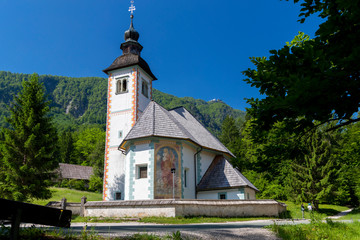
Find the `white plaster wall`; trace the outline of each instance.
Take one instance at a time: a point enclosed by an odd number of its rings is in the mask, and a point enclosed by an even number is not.
[[[140,67],[139,70],[139,88],[138,86],[139,94],[138,96],[139,100],[139,105],[138,105],[140,113],[141,112],[143,112],[151,100],[151,86],[152,82],[148,76],[141,69]],[[142,92],[142,88],[143,80],[145,80],[148,84],[148,98],[143,95]]]
[[[183,162],[182,170],[183,172],[183,177],[184,175],[184,169],[186,168],[188,169],[187,174],[187,187],[182,188],[184,189],[183,195],[184,199],[195,199],[195,180],[194,163],[194,159],[195,149],[191,147],[184,143],[182,143],[183,149],[182,148]],[[184,184],[184,180],[183,178],[183,182]]]
[[[219,200],[156,200],[144,200],[140,201],[94,202],[89,202],[85,204],[85,216],[90,217],[134,217],[157,216],[169,217],[182,216],[202,216],[225,217],[256,216],[279,216],[280,213],[286,211],[286,205],[273,200],[227,200],[223,201]]]
[[[127,112],[122,112],[118,114],[112,114],[111,119],[109,126],[110,139],[109,144],[112,147],[118,147],[122,141],[126,136],[130,130],[131,128],[131,111],[125,111]],[[122,137],[119,137],[119,132],[122,131]]]
[[[124,195],[125,191],[124,192],[125,180],[125,155],[124,155],[119,151],[115,148],[110,148],[109,153],[109,158],[108,162],[109,166],[108,171],[108,175],[107,198],[104,200],[115,200],[115,193],[117,192],[121,192],[122,198],[123,199],[124,199]]]
[[[141,217],[139,218],[145,217],[149,217],[153,216],[158,217],[174,217],[176,216],[175,211],[175,206],[163,207],[162,206],[156,207],[157,206],[153,207],[145,206],[147,207],[129,206],[131,207],[109,208],[87,208],[85,212],[85,216],[98,217]]]
[[[201,161],[200,171],[200,175],[198,179],[201,179],[206,172],[208,168],[212,162],[216,155],[214,153],[208,152],[205,150],[204,150],[200,152],[201,159],[200,163]],[[198,182],[199,184],[199,181]]]
[[[131,151],[128,151],[126,156],[125,159],[126,159],[125,162],[125,185],[124,189],[125,193],[124,196],[124,200],[129,200],[130,190],[130,185],[129,187],[130,179],[130,156],[129,152]]]
[[[244,192],[240,191],[237,187],[237,189],[226,189],[210,191],[206,191],[198,192],[198,199],[204,199],[213,200],[217,200],[219,195],[219,193],[226,193],[227,197],[228,200],[255,200],[255,190],[246,187],[245,189],[244,187]],[[249,193],[249,199],[247,197],[247,193]]]
[[[112,111],[122,110],[127,109],[131,109],[132,105],[132,94],[134,89],[133,86],[134,79],[132,74],[135,67],[129,67],[111,72],[112,76],[111,75],[112,81],[112,87],[111,91],[112,99],[111,105],[112,107]],[[121,78],[123,77],[127,77],[128,79],[128,91],[127,93],[115,94],[116,92],[116,79]]]
[[[150,190],[149,189],[150,185],[149,184],[149,177],[150,177],[152,173],[150,172],[149,165],[149,160],[151,157],[151,153],[149,144],[143,144],[139,145],[136,145],[135,150],[135,157],[134,155],[135,163],[135,172],[134,187],[135,191],[133,193],[134,199],[138,200],[149,199]],[[147,172],[147,178],[138,179],[137,168],[138,165],[145,165],[143,164],[147,165],[148,174]]]

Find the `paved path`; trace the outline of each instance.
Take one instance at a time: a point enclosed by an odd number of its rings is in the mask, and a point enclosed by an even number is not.
[[[219,239],[223,240],[238,239],[243,240],[247,239],[252,240],[280,240],[270,230],[262,228],[265,226],[271,225],[275,222],[271,220],[259,220],[255,221],[238,222],[222,223],[214,223],[192,224],[177,225],[167,224],[154,224],[133,222],[117,223],[88,223],[86,228],[91,229],[97,233],[106,236],[126,236],[138,233],[144,233],[160,235],[171,235],[173,232],[180,231],[182,236],[189,237],[192,239]],[[73,223],[71,226],[71,231],[79,233],[84,230],[84,223]]]
[[[350,209],[343,211],[334,216],[331,216],[327,218],[334,219],[339,219],[341,217],[346,215],[352,211],[354,209]]]
[[[261,220],[237,222],[219,223],[185,224],[181,225],[145,223],[135,222],[109,223],[72,223],[71,227],[68,231],[75,233],[79,233],[83,231],[85,227],[88,231],[97,233],[107,237],[124,236],[132,235],[138,233],[146,233],[164,236],[165,235],[170,235],[177,231],[181,232],[182,236],[194,239],[227,240],[237,239],[242,240],[280,240],[273,232],[263,227],[271,225],[275,223],[279,225],[300,224],[307,224],[311,222],[307,219],[303,220],[284,220],[279,219],[275,220]],[[336,219],[347,214],[352,210],[348,210],[331,217]],[[351,220],[345,220],[342,222],[351,222]]]

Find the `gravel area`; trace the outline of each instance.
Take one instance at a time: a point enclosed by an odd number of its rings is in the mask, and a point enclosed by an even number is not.
[[[267,229],[263,228],[239,228],[237,229],[219,229],[199,231],[195,232],[181,230],[181,235],[184,239],[195,240],[235,240],[233,239],[242,240],[280,240],[282,239],[277,237],[274,233]],[[121,237],[130,236],[142,232],[128,232],[125,234],[102,234],[103,236],[110,237]],[[173,234],[170,232],[150,232],[146,234],[152,235],[163,236],[170,236]]]
[[[237,229],[231,229],[221,230],[217,229],[212,231],[208,231],[198,232],[197,233],[182,231],[182,235],[186,238],[187,236],[192,239],[196,239],[229,240],[235,239],[242,240],[281,240],[281,239],[277,237],[274,233],[267,229],[261,228],[241,228]]]

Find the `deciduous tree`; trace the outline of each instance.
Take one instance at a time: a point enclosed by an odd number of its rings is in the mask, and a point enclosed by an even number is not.
[[[259,126],[268,130],[275,122],[284,121],[290,131],[297,130],[302,131],[308,127],[314,127],[314,120],[318,121],[320,125],[327,122],[338,121],[337,128],[360,120],[358,117],[352,118],[353,114],[358,111],[360,104],[360,44],[360,0],[294,0],[295,3],[300,2],[302,6],[300,17],[302,23],[309,15],[318,14],[324,21],[316,32],[316,37],[310,41],[300,38],[296,40],[302,44],[292,44],[285,46],[279,50],[272,50],[269,58],[262,57],[250,58],[256,68],[243,71],[247,77],[246,81],[253,86],[259,88],[260,93],[266,96],[262,99],[248,99],[251,106],[249,113],[256,118]]]

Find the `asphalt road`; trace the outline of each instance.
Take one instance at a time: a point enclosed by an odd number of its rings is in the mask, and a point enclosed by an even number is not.
[[[288,224],[309,224],[310,220],[257,220],[255,221],[232,222],[226,223],[213,223],[191,224],[176,225],[174,224],[158,224],[134,222],[110,223],[72,223],[70,229],[61,229],[62,232],[70,232],[74,234],[79,234],[86,230],[90,234],[98,234],[107,237],[127,236],[139,233],[145,233],[163,236],[170,235],[180,230],[181,235],[190,239],[199,239],[230,240],[234,239],[245,240],[279,240],[274,233],[263,227],[275,224],[281,225]],[[341,222],[353,222],[350,220],[344,220]],[[49,229],[55,229],[50,227]]]
[[[72,223],[70,231],[74,233],[79,233],[83,231],[86,225],[86,230],[92,232],[106,236],[126,236],[138,233],[144,233],[160,235],[170,235],[179,230],[183,236],[195,239],[219,239],[223,240],[232,239],[247,239],[258,240],[256,239],[274,240],[279,239],[270,231],[262,227],[271,225],[275,222],[278,224],[292,224],[309,223],[309,220],[286,221],[284,220],[280,221],[266,220],[257,220],[255,221],[220,223],[187,224],[185,225],[157,224],[140,223],[136,222],[114,223]]]

